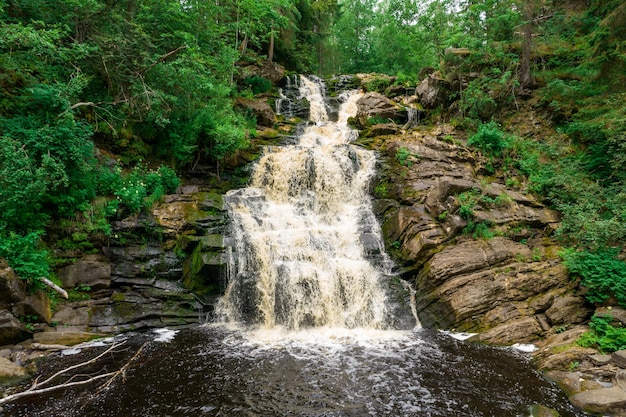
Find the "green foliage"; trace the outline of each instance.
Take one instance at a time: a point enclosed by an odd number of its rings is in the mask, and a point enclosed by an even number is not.
[[[474,208],[480,199],[481,197],[481,191],[476,188],[472,189],[472,190],[461,193],[458,198],[460,205],[459,210],[459,214],[463,219],[468,220],[472,220],[474,216]]]
[[[514,90],[518,84],[511,71],[503,71],[497,67],[492,67],[478,78],[471,81],[468,85],[461,98],[461,108],[464,114],[470,119],[477,121],[485,121],[491,119],[499,107],[508,104],[514,100]]]
[[[611,317],[605,317],[594,315],[589,325],[592,330],[589,332],[585,333],[578,339],[577,344],[584,347],[593,347],[607,353],[614,352],[626,348],[626,329],[621,327],[615,327],[609,323],[613,321]]]
[[[36,284],[40,277],[47,277],[50,273],[47,250],[41,245],[40,236],[42,232],[32,232],[25,235],[20,235],[14,232],[8,232],[0,227],[0,258],[4,258],[15,271],[19,277],[26,280],[32,284]]]
[[[613,296],[620,305],[626,307],[626,262],[617,258],[618,252],[612,249],[603,249],[596,252],[566,250],[561,255],[568,270],[574,277],[580,277],[582,285],[589,289],[586,296],[589,301],[596,303],[600,303]]]
[[[255,95],[267,92],[271,90],[272,86],[271,81],[265,78],[257,76],[251,76],[253,77],[248,77],[244,80],[244,84],[250,88]]]
[[[410,152],[410,150],[404,147],[401,147],[397,149],[395,156],[396,161],[401,165],[410,168],[413,164],[413,159],[420,157],[416,154]]]
[[[371,117],[367,119],[367,124],[368,126],[372,126],[378,124],[380,124],[389,123],[393,121],[390,119],[378,116],[374,116],[376,117]]]
[[[109,202],[99,208],[108,216],[114,215],[120,204],[127,208],[131,213],[137,213],[143,209],[148,209],[166,194],[175,192],[180,185],[180,181],[173,170],[167,166],[162,166],[155,170],[148,170],[140,166],[133,169],[126,173],[122,172],[121,168],[117,167],[113,169],[102,169],[99,174],[100,178],[108,180],[100,182],[99,192],[105,196],[115,196],[118,203]]]
[[[378,198],[387,198],[389,193],[388,188],[388,184],[385,182],[381,182],[376,185],[376,186],[374,190],[374,195]]]
[[[507,135],[501,129],[500,125],[492,121],[479,126],[478,131],[468,139],[468,145],[477,147],[489,156],[501,156],[503,150],[507,145]]]
[[[469,220],[467,226],[463,230],[463,234],[471,234],[474,239],[484,239],[488,240],[493,238],[495,235],[491,228],[491,223],[486,221],[484,222],[476,222],[472,220]]]
[[[384,92],[385,89],[391,85],[391,79],[388,77],[382,77],[378,76],[366,82],[364,86],[366,91]]]

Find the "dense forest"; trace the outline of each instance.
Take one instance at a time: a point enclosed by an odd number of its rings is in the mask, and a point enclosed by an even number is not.
[[[143,210],[180,185],[178,173],[206,160],[219,167],[219,161],[253,141],[256,123],[253,116],[234,107],[235,99],[269,91],[269,80],[241,75],[241,66],[261,60],[275,61],[292,72],[321,74],[376,72],[394,75],[395,83],[412,89],[425,75],[436,71],[442,79],[460,85],[455,110],[443,107],[432,114],[432,124],[443,119],[470,132],[469,143],[490,159],[489,169],[506,173],[510,185],[532,191],[563,214],[562,227],[556,232],[566,250],[561,254],[573,277],[580,277],[591,301],[600,302],[612,297],[626,307],[626,105],[626,3],[621,1],[489,0],[163,0],[0,0],[0,253],[24,279],[37,286],[38,278],[51,276],[53,262],[43,242],[50,222],[80,224],[83,234],[111,234],[110,221]],[[531,135],[518,133],[506,120],[524,105],[531,105],[545,116],[552,130]]]

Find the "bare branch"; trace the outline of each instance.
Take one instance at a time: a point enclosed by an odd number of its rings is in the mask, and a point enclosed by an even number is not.
[[[160,63],[163,62],[173,55],[184,49],[187,49],[188,47],[187,45],[183,45],[159,57],[154,63],[149,66],[137,71],[138,74],[142,74],[153,68]]]
[[[117,372],[111,372],[104,374],[98,375],[85,380],[65,383],[44,388],[34,390],[30,389],[25,391],[10,395],[0,399],[0,405],[16,400],[20,398],[32,395],[37,395],[48,392],[58,389],[62,388],[66,388],[74,386],[87,384],[113,375]]]
[[[40,280],[46,285],[55,291],[63,297],[63,298],[68,299],[68,293],[63,289],[48,279],[44,277],[41,277]],[[71,107],[73,108],[77,105],[73,106]],[[77,103],[80,104],[82,103]]]
[[[131,364],[140,354],[146,344],[142,345],[133,356],[130,360],[125,363],[119,370],[104,373],[92,376],[88,375],[80,374],[73,375],[65,382],[45,387],[44,386],[60,376],[72,370],[77,369],[96,362],[101,358],[123,345],[127,341],[124,341],[114,344],[97,356],[87,361],[66,368],[56,373],[42,382],[38,382],[38,377],[30,387],[24,391],[13,394],[0,399],[0,405],[28,396],[37,395],[59,389],[88,384],[102,379],[109,378],[104,384],[99,387],[99,390],[108,387],[120,374],[125,379],[125,374]],[[75,381],[75,378],[87,377],[86,379]]]
[[[88,361],[77,364],[64,369],[56,373],[44,381],[37,384],[33,384],[29,390],[31,390],[39,387],[45,385],[59,376],[64,374],[74,369],[77,369],[95,362],[99,359],[120,346],[127,342],[125,340],[119,343],[115,343],[102,353]]]

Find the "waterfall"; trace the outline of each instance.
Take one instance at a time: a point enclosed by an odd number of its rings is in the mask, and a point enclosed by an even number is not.
[[[269,328],[278,326],[289,329],[326,326],[330,327],[386,329],[389,325],[389,311],[385,282],[385,268],[389,266],[379,226],[374,215],[368,190],[375,166],[375,153],[350,145],[357,133],[347,126],[347,119],[356,113],[356,102],[362,93],[355,91],[343,94],[338,122],[329,122],[324,97],[324,88],[320,79],[302,76],[299,83],[300,93],[308,99],[312,121],[295,145],[267,148],[256,166],[249,187],[229,192],[225,197],[225,205],[231,218],[234,244],[234,263],[227,289],[217,306],[218,317],[223,321],[253,323]]]

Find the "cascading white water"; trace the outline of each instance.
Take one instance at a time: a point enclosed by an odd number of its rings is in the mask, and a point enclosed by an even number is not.
[[[267,327],[281,326],[292,330],[310,326],[386,328],[388,316],[383,270],[380,259],[376,266],[367,253],[383,254],[383,243],[378,224],[372,211],[368,188],[374,172],[375,158],[373,153],[350,145],[357,134],[347,126],[347,118],[355,114],[359,93],[355,91],[345,95],[338,122],[329,122],[320,80],[301,76],[300,91],[310,101],[312,124],[301,136],[297,145],[269,148],[259,161],[248,188],[229,192],[224,200],[232,220],[236,262],[225,294],[219,302],[217,311],[222,320],[233,322],[255,322]]]

